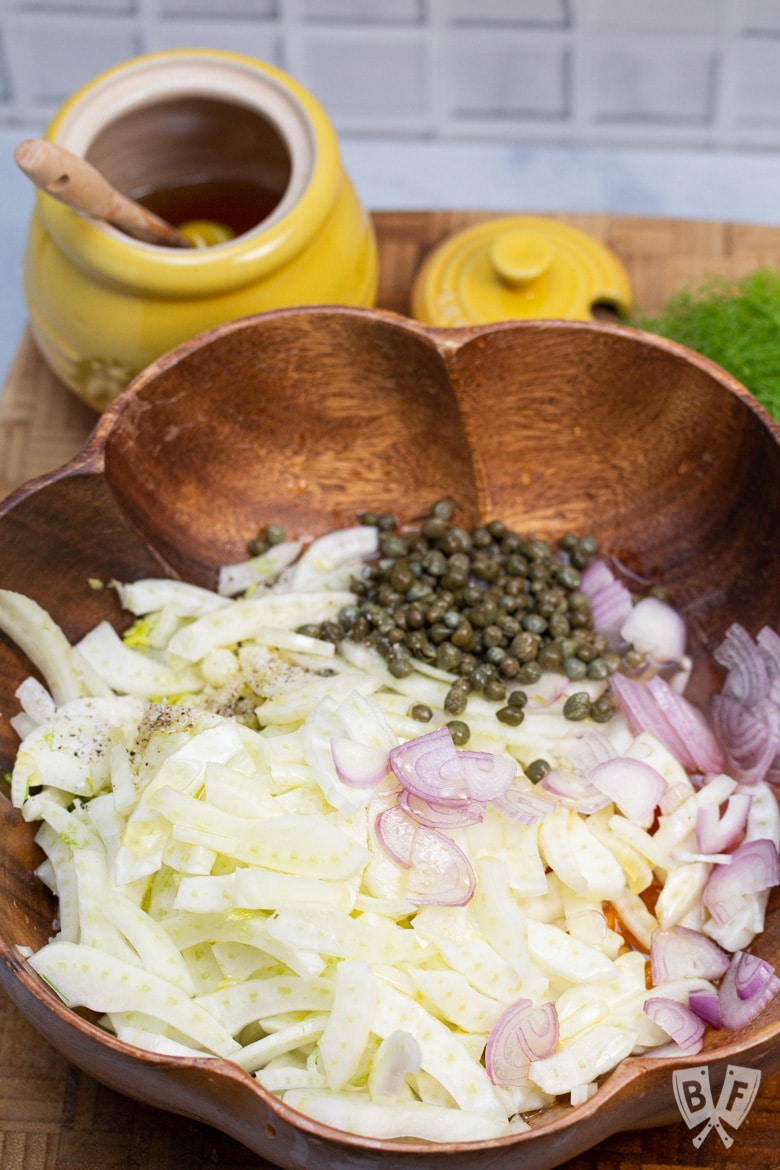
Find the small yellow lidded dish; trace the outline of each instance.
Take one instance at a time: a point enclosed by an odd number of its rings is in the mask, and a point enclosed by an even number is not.
[[[429,254],[416,277],[412,293],[412,316],[428,324],[454,327],[517,319],[558,318],[577,320],[592,320],[595,305],[606,305],[623,315],[631,313],[632,293],[626,271],[615,253],[592,237],[567,224],[546,218],[526,216],[510,216],[485,220],[446,239]]]
[[[137,241],[109,224],[81,215],[44,192],[38,192],[29,227],[24,260],[24,289],[32,335],[47,364],[76,395],[100,412],[134,376],[165,352],[212,326],[255,313],[293,305],[327,303],[368,307],[374,304],[378,278],[377,246],[372,223],[342,167],[337,135],[324,111],[307,91],[282,71],[249,57],[223,51],[183,50],[148,54],[123,63],[92,80],[62,105],[44,136],[90,162],[117,188],[173,223],[179,201],[179,222],[200,219],[227,223],[232,229],[222,237],[207,233],[194,248],[172,248]],[[204,193],[209,202],[204,211],[193,197]]]

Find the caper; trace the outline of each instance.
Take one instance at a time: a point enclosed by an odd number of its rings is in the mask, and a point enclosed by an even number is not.
[[[448,690],[443,703],[444,710],[451,714],[456,715],[461,714],[466,710],[468,699],[468,692],[458,685],[457,679]]]
[[[581,661],[587,664],[593,661],[598,656],[593,644],[583,639],[578,647],[577,656]]]
[[[410,659],[399,655],[391,655],[388,659],[388,670],[394,677],[401,678],[406,677],[413,672],[414,668]]]
[[[471,625],[468,619],[463,618],[458,626],[451,634],[451,640],[454,645],[462,649],[466,649],[472,645],[474,640],[474,633]]]
[[[443,642],[437,647],[436,664],[438,668],[449,672],[453,672],[457,670],[463,657],[462,652],[450,642]]]
[[[422,533],[428,540],[435,541],[441,538],[445,533],[447,529],[447,520],[443,517],[434,515],[425,520],[421,528]]]
[[[562,660],[561,667],[564,674],[572,681],[579,681],[585,678],[587,674],[587,665],[578,657],[567,657]]]
[[[523,627],[528,633],[543,635],[548,627],[548,622],[541,614],[535,613],[529,613],[523,619],[522,623]]]
[[[521,689],[518,688],[511,691],[508,697],[508,701],[509,705],[523,708],[527,705],[528,699],[527,693]]]
[[[543,561],[549,559],[552,551],[550,546],[546,541],[538,539],[534,539],[527,542],[525,546],[526,555],[533,561]]]
[[[271,546],[283,543],[286,539],[286,530],[281,524],[269,524],[265,531],[265,537],[269,545]]]
[[[406,599],[410,602],[415,602],[421,600],[432,593],[431,586],[421,581],[415,581],[406,592]]]
[[[444,552],[448,554],[462,552],[471,548],[471,536],[464,529],[456,527],[450,527],[439,542],[439,548]]]
[[[414,721],[426,723],[430,721],[433,715],[432,709],[426,704],[420,703],[415,703],[409,710],[409,715]]]
[[[528,573],[529,566],[526,558],[519,553],[513,553],[508,556],[505,567],[507,573],[514,577],[520,577],[524,578]]]
[[[587,665],[587,678],[598,681],[608,678],[609,670],[606,662],[603,657],[596,657]]]
[[[449,521],[454,514],[455,508],[454,502],[449,498],[441,498],[433,503],[431,511],[434,517]]]
[[[337,643],[341,641],[344,635],[343,627],[338,623],[333,621],[323,621],[319,627],[319,637],[323,640]]]
[[[471,672],[470,681],[473,688],[479,691],[483,691],[490,678],[492,677],[491,673],[488,671],[486,663],[482,663]]]
[[[460,720],[451,720],[446,725],[450,732],[451,737],[455,746],[462,746],[467,743],[470,737],[471,733],[469,726],[464,722]]]
[[[370,632],[370,624],[364,616],[359,616],[354,622],[349,630],[348,635],[349,639],[354,642],[359,642],[366,638]]]
[[[590,599],[582,589],[581,572],[598,553],[596,538],[567,532],[557,540],[555,551],[545,539],[521,536],[497,518],[465,528],[454,523],[455,502],[442,498],[416,528],[402,528],[390,511],[365,510],[358,519],[379,529],[379,553],[351,574],[350,587],[358,601],[341,609],[337,619],[305,627],[314,636],[338,642],[346,638],[377,650],[398,678],[412,671],[415,660],[434,664],[463,684],[449,690],[445,704],[451,715],[462,711],[473,689],[505,708],[520,707],[506,696],[508,682],[513,694],[525,694],[515,688],[534,686],[545,669],[559,671],[575,682],[583,678],[602,682],[617,670],[641,668],[645,657],[630,647],[622,658],[611,649],[607,637],[594,629]],[[251,544],[257,556],[286,538],[281,525],[269,525]],[[590,704],[593,719],[605,721],[615,708],[608,694]],[[651,586],[647,594],[666,599],[667,591],[661,586]]]
[[[563,714],[566,719],[572,721],[580,721],[588,717],[591,711],[591,701],[588,692],[575,692],[568,697],[564,705]]]
[[[390,578],[390,582],[394,590],[400,593],[406,593],[413,583],[415,579],[408,563],[402,556],[395,563],[391,572]]]
[[[499,648],[506,641],[500,627],[496,624],[491,624],[483,628],[482,637],[483,645],[486,649]]]
[[[521,666],[516,677],[518,682],[522,685],[532,685],[540,680],[542,673],[542,669],[536,661],[528,661]]]
[[[540,646],[536,660],[543,669],[554,671],[560,669],[563,659],[562,649],[560,643],[556,642],[551,642]]]
[[[551,615],[548,624],[548,629],[551,636],[556,639],[561,639],[566,637],[570,634],[571,626],[568,618],[563,613],[557,612]]]
[[[557,577],[560,584],[567,590],[578,590],[581,582],[581,573],[573,566],[569,565],[565,565],[558,570]]]
[[[496,719],[508,726],[518,726],[524,721],[525,715],[524,711],[519,707],[508,705],[500,707],[496,712]]]
[[[520,669],[520,664],[516,657],[505,653],[504,656],[498,664],[498,670],[501,676],[508,679],[514,678],[518,673]]]
[[[537,758],[526,766],[524,770],[526,775],[533,783],[537,783],[542,780],[547,773],[551,770],[551,766],[547,760],[543,758]]]
[[[434,645],[438,645],[450,639],[451,635],[450,629],[442,622],[438,622],[428,628],[428,636]]]
[[[604,693],[591,704],[591,718],[596,722],[607,722],[611,719],[615,712],[614,704],[612,698],[608,693]]]
[[[482,557],[474,560],[472,564],[471,571],[474,576],[481,580],[488,581],[493,581],[499,576],[500,568],[496,562],[486,557]]]
[[[524,663],[535,659],[538,652],[539,644],[539,639],[526,630],[514,638],[509,649],[511,654],[518,659],[519,662]]]
[[[485,698],[491,701],[496,701],[503,702],[506,697],[506,685],[497,678],[491,678],[486,682],[484,690]]]
[[[380,543],[380,550],[383,556],[394,559],[404,556],[408,550],[406,541],[400,536],[393,534],[383,538]]]

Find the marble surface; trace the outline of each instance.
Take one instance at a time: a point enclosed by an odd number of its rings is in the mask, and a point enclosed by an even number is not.
[[[707,151],[593,149],[534,146],[530,147],[352,138],[342,138],[343,161],[365,206],[376,210],[437,208],[541,213],[557,211],[679,217],[780,225],[780,154]],[[41,131],[31,128],[0,127],[0,183],[3,191],[0,236],[0,368],[4,379],[26,321],[21,272],[24,237],[33,198],[32,188],[16,166],[12,154],[19,139]]]

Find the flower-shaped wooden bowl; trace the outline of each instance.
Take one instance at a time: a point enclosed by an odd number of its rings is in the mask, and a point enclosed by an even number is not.
[[[435,330],[379,311],[321,308],[280,311],[218,327],[167,355],[142,373],[100,420],[85,448],[69,465],[18,490],[0,509],[0,585],[34,596],[75,640],[101,618],[122,622],[113,590],[92,591],[89,578],[126,580],[164,572],[214,586],[218,565],[243,558],[247,542],[264,523],[279,522],[292,534],[315,534],[353,521],[358,511],[388,509],[405,521],[418,517],[439,496],[453,497],[461,524],[499,517],[521,532],[555,538],[569,530],[595,533],[601,547],[639,578],[664,580],[689,623],[695,667],[693,693],[703,702],[720,681],[709,654],[733,619],[755,633],[762,624],[780,625],[780,431],[749,395],[719,368],[675,345],[614,326],[555,322],[523,322],[460,330]],[[25,964],[18,947],[43,945],[57,908],[32,872],[38,859],[32,832],[2,793],[0,802],[0,983],[25,1016],[66,1058],[115,1090],[216,1126],[278,1166],[290,1168],[471,1167],[484,1156],[492,1168],[556,1166],[615,1132],[679,1119],[673,1096],[673,1059],[628,1058],[586,1104],[541,1112],[528,1132],[476,1146],[365,1140],[328,1129],[275,1101],[254,1079],[230,1062],[162,1057],[134,1050],[63,1006]],[[710,1032],[705,1049],[686,1063],[708,1065],[715,1093],[730,1062],[771,1073],[780,1067],[780,999],[739,1033]],[[31,666],[5,638],[0,645],[0,712],[7,717],[16,710],[15,689]],[[780,967],[780,917],[775,906],[755,950]],[[5,720],[0,725],[1,771],[11,767],[17,743]]]

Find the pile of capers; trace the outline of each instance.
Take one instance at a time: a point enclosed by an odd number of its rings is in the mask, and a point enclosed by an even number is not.
[[[522,722],[528,692],[545,671],[562,672],[569,680],[603,680],[625,665],[639,665],[638,655],[630,662],[611,652],[605,636],[594,629],[589,597],[580,589],[581,573],[599,553],[594,537],[565,534],[554,547],[545,540],[524,538],[498,519],[466,529],[454,523],[454,503],[444,498],[434,503],[429,516],[416,528],[402,528],[390,513],[363,512],[359,522],[379,528],[379,553],[354,575],[349,585],[358,600],[340,611],[338,619],[301,627],[301,632],[338,643],[346,638],[377,648],[395,678],[409,675],[417,659],[456,675],[444,701],[445,710],[456,719],[465,712],[470,695],[475,693],[497,703],[497,719],[511,726]],[[593,701],[585,690],[570,695],[563,710],[567,718],[606,722],[615,712],[608,690]]]

